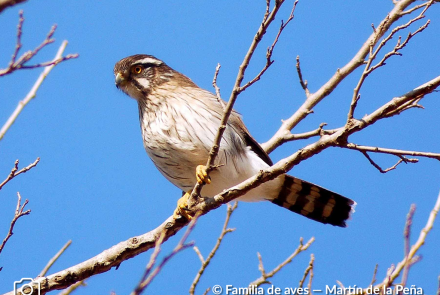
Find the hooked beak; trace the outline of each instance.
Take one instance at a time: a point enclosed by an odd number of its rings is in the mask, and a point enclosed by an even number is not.
[[[125,80],[126,82],[125,76],[124,78],[123,74],[119,73],[118,72],[115,78],[115,82],[116,86],[118,86],[124,82]]]

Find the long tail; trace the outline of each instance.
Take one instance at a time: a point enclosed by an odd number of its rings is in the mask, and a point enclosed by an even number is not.
[[[346,227],[346,221],[354,210],[357,202],[318,186],[294,177],[287,175],[283,175],[285,176],[283,184],[277,197],[272,200],[273,203],[282,207],[311,219],[325,224],[329,223],[335,226]]]

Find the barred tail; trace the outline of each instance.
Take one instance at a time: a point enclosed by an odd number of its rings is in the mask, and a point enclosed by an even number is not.
[[[328,223],[335,226],[346,227],[346,221],[354,210],[357,202],[318,186],[288,175],[283,175],[285,176],[283,184],[278,195],[272,202],[291,211],[299,214],[316,221],[326,224]]]

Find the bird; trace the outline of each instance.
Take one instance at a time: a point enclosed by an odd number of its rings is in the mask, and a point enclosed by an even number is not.
[[[206,184],[200,193],[204,197],[212,197],[240,183],[273,165],[269,156],[251,135],[242,120],[240,114],[233,110],[230,116],[220,143],[219,152],[215,162],[216,168],[207,175],[205,165],[224,112],[223,104],[216,95],[199,87],[188,77],[173,69],[161,60],[151,55],[137,54],[122,59],[115,64],[114,71],[116,87],[138,102],[140,124],[144,148],[154,164],[166,179],[182,190],[183,196],[179,200],[174,216],[178,218],[191,218],[186,212],[188,198],[196,182]],[[264,183],[235,200],[247,202],[268,201],[315,221],[345,228],[357,202],[314,184],[286,174],[282,174],[276,178]]]

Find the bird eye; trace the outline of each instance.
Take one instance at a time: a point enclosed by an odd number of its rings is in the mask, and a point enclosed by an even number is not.
[[[132,73],[136,74],[140,74],[142,72],[143,68],[142,66],[138,65],[136,67],[135,65],[132,69]]]

